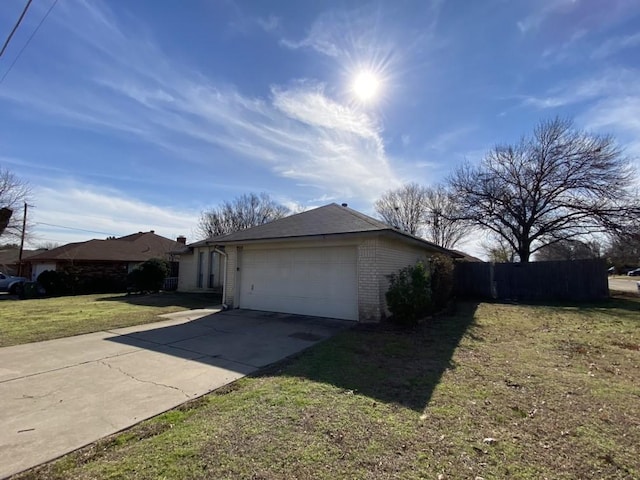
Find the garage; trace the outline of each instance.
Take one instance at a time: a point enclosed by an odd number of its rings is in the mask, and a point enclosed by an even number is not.
[[[456,258],[463,256],[411,235],[352,209],[345,205],[330,204],[252,227],[199,241],[188,246],[180,255],[187,265],[195,265],[198,257],[214,250],[223,258],[223,281],[222,302],[226,308],[238,308],[334,318],[364,322],[377,322],[388,316],[385,294],[388,287],[389,275],[418,261],[428,262],[435,252]],[[180,272],[194,276],[193,268],[181,268]],[[182,278],[179,284],[195,283],[190,279]]]
[[[241,308],[353,320],[358,320],[357,277],[357,250],[355,246],[341,246],[318,248],[293,248],[255,249],[245,248],[239,256],[240,276],[240,295],[239,304]]]

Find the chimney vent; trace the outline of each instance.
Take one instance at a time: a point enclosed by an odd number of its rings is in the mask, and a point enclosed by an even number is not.
[[[152,234],[155,234],[155,231],[154,230],[150,230],[151,235]]]
[[[186,237],[181,235],[177,237],[176,241],[181,244],[186,245]]]
[[[346,203],[342,203],[341,206],[344,207],[348,207],[348,204]]]

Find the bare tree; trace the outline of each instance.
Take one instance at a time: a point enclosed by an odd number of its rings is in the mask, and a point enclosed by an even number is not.
[[[619,273],[632,268],[636,268],[640,266],[640,219],[637,219],[635,226],[629,228],[627,231],[614,233],[610,235],[609,242],[605,254],[610,264],[614,265]]]
[[[263,224],[289,215],[288,208],[275,202],[267,193],[258,194],[250,193],[238,197],[231,201],[224,201],[217,207],[202,212],[199,220],[198,231],[201,237],[206,238],[225,234]]]
[[[450,249],[454,248],[469,232],[470,225],[460,220],[460,203],[452,193],[444,185],[438,185],[432,188],[426,188],[425,192],[424,205],[425,209],[423,218],[424,226],[425,238],[430,241],[442,247]]]
[[[457,169],[450,178],[450,184],[462,206],[462,218],[470,221],[504,239],[518,255],[521,262],[528,262],[532,254],[544,246],[568,239],[579,239],[593,233],[624,229],[625,224],[640,214],[640,202],[633,190],[636,178],[630,161],[623,156],[612,137],[595,135],[574,129],[572,121],[557,119],[544,121],[535,128],[532,137],[525,137],[516,145],[498,146],[489,152],[478,166],[465,165]]]
[[[421,236],[430,241],[445,248],[454,248],[456,244],[460,242],[467,233],[468,229],[459,218],[459,205],[455,198],[445,186],[425,187],[412,182],[397,189],[386,192],[375,204],[375,210],[386,223],[394,227],[416,236]]]
[[[57,242],[51,241],[46,241],[44,242],[39,243],[34,247],[37,249],[51,250],[59,247],[61,244]]]
[[[22,233],[22,213],[24,208],[24,204],[29,198],[31,191],[28,183],[19,178],[7,169],[0,167],[0,235],[13,238],[19,238]]]
[[[426,189],[416,183],[409,183],[397,189],[388,191],[382,195],[382,197],[375,202],[374,208],[383,221],[393,227],[406,232],[412,235],[421,235],[426,211]]]
[[[517,254],[513,249],[510,244],[500,237],[496,237],[489,241],[481,244],[481,246],[487,256],[491,262],[502,263],[513,263],[516,259]]]

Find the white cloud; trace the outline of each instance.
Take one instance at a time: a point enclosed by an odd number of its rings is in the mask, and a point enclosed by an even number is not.
[[[537,30],[550,16],[570,10],[580,3],[579,0],[540,0],[535,3],[535,12],[527,16],[516,23],[518,28],[522,34],[527,34],[528,32]]]
[[[163,207],[133,198],[119,191],[91,185],[79,185],[72,182],[63,182],[35,188],[33,202],[37,206],[29,211],[30,221],[34,223],[33,236],[30,240],[31,246],[47,241],[63,244],[74,241],[83,241],[93,238],[104,238],[108,235],[122,236],[140,231],[154,230],[158,234],[172,239],[179,235],[193,236],[193,230],[197,223],[199,212],[178,210],[168,206]]]
[[[59,13],[61,35],[68,30],[80,41],[67,41],[69,48],[60,52],[65,57],[52,60],[71,66],[82,65],[82,73],[76,76],[58,77],[45,75],[23,76],[19,82],[5,83],[0,91],[0,101],[20,105],[23,115],[29,115],[33,120],[125,137],[167,151],[178,160],[214,170],[222,176],[237,173],[239,160],[273,172],[277,175],[316,184],[329,194],[343,198],[354,197],[370,200],[377,196],[377,191],[399,182],[386,156],[379,126],[371,116],[331,99],[317,83],[300,81],[290,86],[273,86],[271,98],[251,98],[231,86],[212,81],[199,72],[184,66],[167,57],[144,32],[144,28],[123,28],[105,6],[91,2],[67,2]],[[212,150],[225,152],[226,162],[211,162]]]
[[[470,126],[464,126],[443,132],[433,137],[426,142],[425,147],[427,149],[442,152],[449,149],[453,145],[459,143],[461,139],[467,136],[478,127]]]
[[[604,98],[598,102],[581,115],[577,120],[582,124],[584,124],[586,129],[597,131],[606,131],[615,134],[619,142],[625,145],[626,153],[636,160],[637,165],[640,169],[640,132],[640,95],[634,96],[625,96]]]
[[[281,27],[281,22],[279,18],[272,14],[265,18],[257,18],[256,21],[263,30],[267,32],[272,32],[277,30]]]
[[[640,93],[640,87],[636,81],[638,72],[626,69],[610,70],[600,74],[596,73],[587,78],[567,83],[548,92],[542,96],[525,96],[523,100],[524,105],[542,109],[553,109],[567,105],[577,104],[607,96],[608,97]]]
[[[280,44],[285,47],[292,49],[310,48],[318,52],[331,57],[337,57],[345,55],[348,51],[345,47],[350,45],[348,35],[353,29],[349,23],[346,12],[329,12],[320,16],[312,25],[305,38],[297,41],[284,38],[280,39]]]
[[[422,19],[419,29],[408,28],[406,20],[396,24],[392,16],[371,4],[362,5],[352,9],[342,9],[327,11],[318,16],[302,39],[280,38],[281,46],[294,50],[308,49],[350,64],[364,61],[378,67],[393,57],[400,57],[402,51],[414,53],[418,51],[442,47],[442,40],[434,38],[444,0],[430,0],[414,5],[416,17]]]
[[[609,39],[592,52],[591,58],[596,59],[600,59],[608,57],[616,53],[621,50],[634,47],[640,45],[640,32],[634,34],[621,37],[617,37]]]

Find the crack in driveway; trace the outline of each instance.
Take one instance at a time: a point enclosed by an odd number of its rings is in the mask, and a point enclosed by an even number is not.
[[[182,393],[188,400],[191,396],[181,389],[177,387],[170,385],[152,381],[150,380],[145,380],[138,378],[134,375],[130,374],[119,367],[110,364],[103,360],[100,360],[97,362],[111,369],[116,370],[128,377],[132,379],[141,383],[153,384],[154,385],[171,389],[176,390]]]

